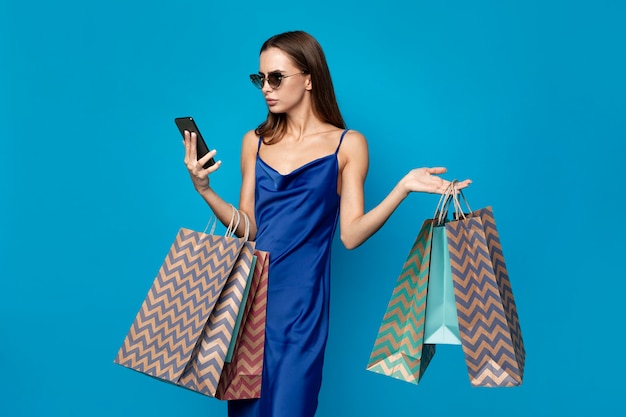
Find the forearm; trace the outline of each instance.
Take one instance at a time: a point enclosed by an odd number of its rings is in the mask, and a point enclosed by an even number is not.
[[[386,197],[375,207],[366,213],[344,225],[341,226],[341,239],[347,249],[353,249],[361,245],[382,227],[408,194],[403,185],[399,182]]]
[[[341,237],[344,244],[349,250],[359,246],[380,229],[403,200],[412,192],[420,192],[442,194],[446,192],[451,182],[436,175],[446,173],[446,169],[442,167],[434,168],[420,168],[411,170],[394,188],[380,204],[367,213],[363,214],[363,202],[360,194],[354,192],[356,185],[351,187],[352,193],[348,195],[359,199],[357,203],[346,203],[347,210],[350,214],[342,213]],[[463,189],[470,184],[470,179],[454,183],[457,190]],[[344,206],[342,202],[342,211]]]

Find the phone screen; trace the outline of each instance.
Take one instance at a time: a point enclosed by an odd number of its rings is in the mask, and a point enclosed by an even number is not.
[[[175,122],[181,134],[184,138],[184,131],[195,132],[197,136],[197,160],[201,159],[204,156],[210,151],[206,144],[193,118],[191,117],[178,117],[180,118],[175,118]],[[208,162],[203,165],[205,169],[215,164],[215,161],[212,157]]]

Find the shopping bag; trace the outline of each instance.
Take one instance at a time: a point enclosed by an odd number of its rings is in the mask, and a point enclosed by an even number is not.
[[[242,303],[247,281],[251,275],[251,267],[255,246],[254,242],[245,242],[241,250],[240,255],[229,277],[211,314],[192,355],[190,362],[182,374],[177,384],[181,386],[211,397],[215,397],[224,366],[227,353],[234,334],[236,320]]]
[[[211,396],[215,395],[217,381],[213,389],[210,380],[222,372],[225,356],[232,338],[233,324],[238,312],[246,282],[251,275],[250,267],[254,251],[254,242],[247,242],[247,236],[238,239],[233,233],[239,224],[232,221],[224,236],[181,228],[178,233],[114,361],[118,364],[161,380]],[[213,360],[210,365],[198,369],[201,340],[211,347]],[[184,384],[182,378],[190,373],[189,369],[195,369],[196,385]],[[250,223],[246,223],[247,231]]]
[[[252,282],[254,278],[253,276],[256,265],[257,260],[256,251],[252,259],[251,265],[250,276],[247,280],[245,290],[244,289],[242,300],[236,320],[232,332],[233,336],[230,343],[225,359],[225,363],[230,363],[232,360],[234,352],[237,339],[237,336],[240,332],[240,328],[243,320],[244,312],[249,310],[249,308],[246,308],[248,304],[248,298],[253,298],[253,296],[250,296],[250,290]]]
[[[431,253],[425,316],[424,344],[442,344],[461,345],[456,307],[456,303],[449,256],[448,245],[445,226],[436,226],[433,230]]]
[[[219,384],[216,398],[227,400],[259,398],[261,394],[261,382],[263,366],[265,334],[268,277],[269,265],[269,252],[256,250],[255,255],[257,259],[254,270],[253,278],[250,284],[248,299],[242,317],[231,361],[225,364]]]
[[[461,344],[459,332],[455,298],[450,265],[445,224],[448,219],[449,206],[454,202],[455,185],[454,181],[442,195],[436,208],[435,214],[433,219],[434,223],[428,280],[428,286],[426,302],[424,342],[430,344]]]
[[[492,207],[488,207],[465,214],[456,201],[455,220],[445,223],[452,275],[457,303],[457,310],[461,339],[471,384],[482,387],[505,387],[522,384],[525,362],[525,350],[517,311],[494,217]]]
[[[367,370],[416,384],[420,381],[427,367],[435,353],[435,345],[429,344],[424,344],[424,324],[433,224],[433,220],[426,220],[423,224],[399,275],[370,356]]]

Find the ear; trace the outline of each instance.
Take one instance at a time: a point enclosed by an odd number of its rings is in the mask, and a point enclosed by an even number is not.
[[[306,90],[311,91],[312,89],[312,84],[311,80],[310,75],[308,75],[306,81],[305,85],[306,89]]]

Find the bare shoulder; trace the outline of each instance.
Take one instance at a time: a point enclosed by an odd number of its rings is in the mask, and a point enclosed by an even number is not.
[[[350,171],[354,169],[358,172],[364,173],[368,170],[369,160],[367,140],[363,134],[355,130],[349,130],[344,136],[338,155],[340,167],[340,171],[345,174],[348,171],[344,169],[348,166],[352,167]]]
[[[245,146],[251,143],[257,144],[259,138],[256,134],[254,129],[253,129],[246,132],[243,137],[243,146]]]
[[[364,156],[367,157],[368,149],[367,141],[364,135],[358,131],[354,130],[349,130],[345,135],[341,145],[340,152],[350,159],[351,156],[356,156],[358,159]]]
[[[254,130],[250,130],[244,134],[242,141],[242,154],[255,153],[256,155],[256,150],[258,146],[258,142],[259,138],[256,134]]]
[[[346,132],[342,146],[345,144],[349,146],[367,146],[367,141],[365,137],[361,132],[351,129]]]

